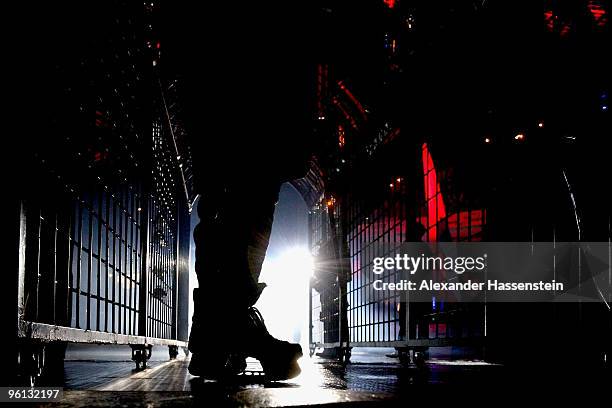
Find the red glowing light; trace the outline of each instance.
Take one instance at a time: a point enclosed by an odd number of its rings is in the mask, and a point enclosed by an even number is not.
[[[342,81],[338,81],[338,84],[340,88],[356,106],[358,110],[365,119],[366,117],[366,113],[364,108],[357,98],[354,95]]]
[[[601,5],[599,1],[590,0],[587,6],[595,22],[599,27],[603,27],[607,22],[607,12],[605,8]]]
[[[557,16],[554,14],[552,10],[546,10],[544,13],[544,17],[546,24],[548,30],[552,32],[554,29],[555,21],[557,20]]]
[[[385,5],[390,9],[392,9],[394,8],[396,4],[396,0],[383,0]]]
[[[433,160],[425,142],[422,147],[422,159],[424,175],[424,188],[427,213],[426,227],[429,232],[429,241],[437,241],[437,226],[441,219],[446,218],[446,210],[439,184],[437,179],[437,175]]]
[[[478,210],[462,211],[458,214],[450,214],[447,220],[449,232],[452,240],[463,240],[468,239],[475,240],[482,232],[485,221],[486,214],[484,210],[476,209]]]
[[[343,148],[345,144],[345,133],[344,129],[342,125],[338,125],[338,143],[340,148]]]
[[[94,152],[94,156],[93,158],[94,162],[99,162],[107,159],[109,155],[108,152]]]
[[[571,26],[570,23],[565,23],[561,29],[560,34],[561,37],[567,37],[569,34],[571,30]]]
[[[335,96],[333,99],[332,97],[332,103],[337,107],[354,130],[358,130],[358,128],[357,123],[353,117],[343,105]]]
[[[96,110],[95,115],[96,116],[95,121],[95,126],[104,128],[104,127],[108,128],[110,126],[103,112]]]

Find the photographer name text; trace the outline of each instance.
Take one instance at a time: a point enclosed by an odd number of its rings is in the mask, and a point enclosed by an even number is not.
[[[373,283],[374,290],[381,291],[454,291],[554,291],[564,291],[564,284],[554,280],[547,282],[542,281],[536,282],[501,282],[497,280],[488,280],[485,282],[474,282],[470,280],[463,282],[438,282],[424,279],[419,282],[408,280],[402,280],[395,282],[385,282],[381,280],[375,280]]]

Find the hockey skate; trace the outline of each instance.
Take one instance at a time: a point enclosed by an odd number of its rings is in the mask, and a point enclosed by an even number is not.
[[[265,381],[274,381],[290,379],[295,377],[301,373],[297,360],[303,355],[301,346],[274,338],[267,330],[260,312],[254,307],[249,307],[240,312],[232,311],[236,318],[230,326],[227,319],[224,323],[218,322],[204,322],[202,304],[199,295],[199,289],[194,289],[194,304],[195,308],[189,342],[189,349],[192,353],[189,370],[192,375],[211,380],[238,380],[240,376],[246,374],[246,357],[256,358],[261,364],[263,372],[248,372],[259,379]],[[225,338],[221,340],[214,340],[214,336],[206,333],[205,324],[223,333]]]

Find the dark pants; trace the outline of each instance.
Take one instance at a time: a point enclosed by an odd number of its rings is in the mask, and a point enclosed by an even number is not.
[[[194,233],[196,256],[196,263],[195,267],[203,303],[207,306],[220,306],[224,310],[242,309],[254,305],[265,285],[257,284],[269,241],[273,219],[273,215],[280,188],[280,182],[261,180],[257,184],[241,183],[227,184],[205,194],[200,199],[198,206],[199,223],[196,227]]]

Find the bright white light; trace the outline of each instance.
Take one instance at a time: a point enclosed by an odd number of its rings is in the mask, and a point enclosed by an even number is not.
[[[284,252],[274,261],[276,268],[291,276],[295,279],[309,278],[313,276],[314,268],[314,263],[313,258],[308,249],[304,247],[293,247]]]
[[[267,256],[263,265],[259,281],[267,283],[267,287],[263,292],[256,306],[260,309],[264,317],[266,325],[273,336],[281,339],[301,343],[303,349],[307,351],[308,343],[309,284],[314,272],[314,262],[309,250],[304,246],[289,247],[278,255]]]

